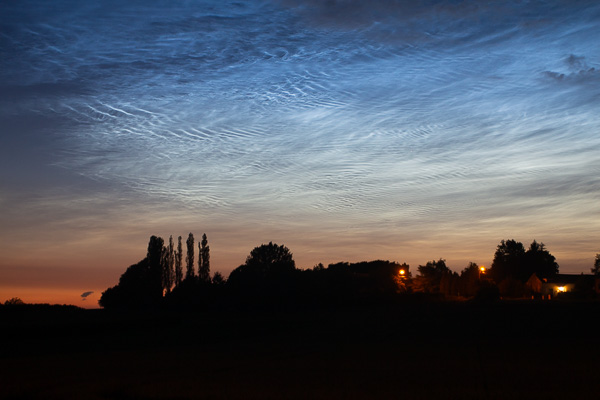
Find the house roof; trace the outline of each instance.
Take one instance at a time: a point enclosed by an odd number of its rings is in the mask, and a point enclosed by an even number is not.
[[[586,274],[558,274],[554,276],[544,279],[544,283],[561,284],[575,284],[583,282],[590,282],[592,285],[596,277],[594,275]]]

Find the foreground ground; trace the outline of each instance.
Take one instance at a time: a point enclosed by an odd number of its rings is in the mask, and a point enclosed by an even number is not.
[[[291,312],[247,311],[111,313],[101,310],[47,309],[0,309],[0,398],[29,399],[182,399],[206,398],[227,399],[335,398],[476,399],[592,399],[600,393],[599,356],[596,322],[600,315],[600,303],[545,302],[505,303],[485,306],[465,303],[412,303],[311,309]]]

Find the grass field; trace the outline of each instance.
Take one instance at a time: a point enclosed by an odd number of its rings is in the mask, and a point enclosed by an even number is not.
[[[15,399],[283,399],[379,398],[422,399],[594,399],[600,395],[600,350],[596,323],[600,316],[600,303],[547,302],[506,302],[487,306],[453,302],[413,303],[309,309],[290,311],[172,311],[113,313],[102,310],[46,309],[13,307],[0,309],[2,344],[0,352],[0,398]]]

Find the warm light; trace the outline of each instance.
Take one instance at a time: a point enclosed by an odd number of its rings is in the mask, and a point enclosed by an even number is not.
[[[557,288],[558,292],[566,292],[566,288],[567,287],[561,286]]]
[[[405,275],[405,270],[404,269],[400,269],[399,272],[400,275]]]
[[[480,268],[479,268],[481,273],[485,273],[486,271],[486,270],[485,266],[480,266]]]

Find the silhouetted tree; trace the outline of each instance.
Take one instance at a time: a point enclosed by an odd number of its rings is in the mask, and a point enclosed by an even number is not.
[[[163,271],[163,285],[166,291],[166,293],[170,293],[172,287],[174,283],[174,268],[175,258],[173,238],[172,235],[169,238],[169,243],[168,247],[164,250]]]
[[[292,254],[287,247],[270,242],[269,244],[264,244],[253,249],[247,258],[245,263],[232,271],[229,276],[228,281],[228,285],[235,288],[240,288],[251,289],[255,291],[266,290],[271,291],[290,283],[290,279],[292,275],[296,270]]]
[[[552,277],[558,273],[559,267],[554,256],[550,254],[543,243],[538,243],[534,240],[525,254],[524,271],[516,277],[524,283],[534,272],[540,279]]]
[[[325,266],[321,263],[319,263],[315,265],[312,270],[315,271],[321,271],[325,270]]]
[[[180,286],[183,280],[182,262],[183,258],[182,239],[181,235],[178,238],[178,243],[177,250],[175,254],[175,285],[176,287]]]
[[[217,286],[224,285],[226,282],[225,278],[223,276],[220,272],[216,271],[212,278],[212,284]]]
[[[527,289],[525,285],[522,281],[511,276],[508,276],[498,283],[498,288],[501,295],[505,297],[510,297],[514,298],[523,297],[525,294]]]
[[[194,238],[192,233],[189,233],[188,238],[186,242],[187,247],[186,268],[186,280],[193,280],[195,276],[194,265]]]
[[[418,267],[418,275],[413,281],[413,290],[418,292],[433,293],[440,293],[440,286],[443,275],[451,272],[445,263],[444,259],[441,258],[437,261],[429,261],[426,265]]]
[[[455,296],[458,294],[457,287],[457,283],[456,283],[459,278],[458,274],[449,270],[442,272],[440,282],[440,287],[439,292],[447,296]]]
[[[559,267],[556,262],[555,257],[550,254],[543,243],[538,243],[535,239],[526,252],[523,244],[514,240],[502,241],[498,246],[495,254],[490,273],[493,278],[498,284],[501,295],[519,296],[523,293],[523,285],[531,276],[534,272],[540,278],[546,278],[551,277],[557,274]]]
[[[493,279],[498,283],[499,283],[508,278],[517,278],[523,275],[523,266],[525,259],[525,250],[523,244],[512,239],[510,240],[502,240],[500,244],[497,247],[492,264],[490,272]],[[528,275],[525,279],[529,279]]]
[[[164,241],[161,237],[151,236],[148,246],[147,256],[148,262],[149,285],[150,295],[153,298],[161,298],[163,295],[164,282],[163,278],[164,274],[163,275],[165,256]]]
[[[592,274],[597,275],[595,276],[600,276],[600,254],[596,254],[596,255],[593,268],[591,270]]]
[[[164,264],[166,249],[162,238],[155,236],[151,236],[148,246],[146,258],[136,264],[130,266],[121,276],[117,285],[108,289],[102,293],[99,303],[102,307],[108,308],[121,307],[133,307],[154,305],[161,301],[163,296],[164,280]]]
[[[350,296],[370,297],[372,298],[383,295],[389,295],[407,291],[410,278],[410,272],[408,264],[400,264],[386,260],[375,260],[373,261],[353,263],[342,262],[329,265],[326,271],[335,286],[334,291],[340,292],[340,294]],[[319,272],[321,268],[314,268],[313,272]],[[402,269],[404,274],[399,274]]]
[[[13,298],[6,300],[4,303],[5,306],[12,306],[25,305],[25,302],[18,297],[13,297]]]
[[[478,291],[480,286],[480,282],[481,274],[479,267],[476,263],[470,262],[468,266],[461,272],[460,279],[460,290],[459,288],[460,295],[467,297],[472,297],[476,295]]]
[[[253,249],[247,258],[245,264],[259,273],[264,276],[283,274],[295,270],[295,262],[292,254],[287,247],[270,242],[266,245],[264,244]]]
[[[130,266],[126,270],[121,276],[118,284],[104,291],[99,300],[99,306],[106,308],[128,307],[137,306],[146,306],[153,303],[151,277],[149,270],[148,258],[145,258],[139,262]]]
[[[481,303],[490,303],[498,301],[500,298],[500,294],[498,286],[490,280],[485,279],[485,280],[480,281],[480,286],[474,298],[476,302]]]
[[[412,289],[412,275],[410,271],[410,266],[404,262],[403,264],[399,265],[397,271],[394,276],[394,281],[396,284],[397,292],[402,293],[410,292]]]
[[[202,238],[201,243],[198,244],[199,251],[198,268],[198,278],[200,282],[210,283],[210,248],[209,248],[206,234],[203,234]]]

